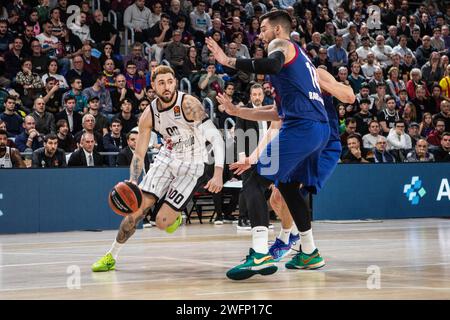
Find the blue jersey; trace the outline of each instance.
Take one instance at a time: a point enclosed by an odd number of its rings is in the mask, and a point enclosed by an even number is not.
[[[278,113],[284,124],[293,120],[303,119],[324,122],[328,121],[327,115],[324,107],[324,103],[319,85],[315,67],[305,53],[295,43],[294,45],[296,52],[295,57],[289,62],[284,65],[279,73],[275,75],[271,75],[270,79],[276,91],[276,98]]]
[[[329,120],[330,132],[330,140],[340,140],[339,127],[338,115],[335,107],[333,101],[333,97],[330,95],[325,93],[321,96],[323,96],[324,103],[326,112]]]

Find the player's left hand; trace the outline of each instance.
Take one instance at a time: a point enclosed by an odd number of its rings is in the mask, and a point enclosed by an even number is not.
[[[216,97],[216,98],[219,103],[223,108],[226,113],[233,116],[237,116],[239,111],[239,107],[233,104],[230,98],[225,94],[219,93]]]
[[[248,158],[245,158],[244,161],[241,161],[233,163],[230,166],[230,170],[235,171],[233,172],[237,175],[240,175],[249,169],[250,169],[251,165],[251,164]]]
[[[222,190],[223,186],[223,182],[222,177],[213,176],[215,177],[211,178],[205,186],[204,189],[205,189],[212,193],[218,193]]]

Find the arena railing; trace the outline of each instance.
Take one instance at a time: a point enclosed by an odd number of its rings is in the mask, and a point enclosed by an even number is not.
[[[117,13],[115,11],[111,10],[108,13],[108,21],[112,24],[113,24],[114,27],[117,31],[117,20],[118,22]]]
[[[135,43],[135,33],[132,27],[124,26],[125,29],[124,34],[125,32],[124,39],[125,37],[125,42],[124,47],[125,45],[124,52],[125,50],[125,55],[128,55],[129,39],[129,32],[131,35],[131,39],[130,39],[132,44]]]
[[[189,94],[191,94],[192,90],[191,82],[190,82],[188,78],[185,77],[180,80],[180,90]],[[187,92],[185,88],[185,87],[187,87]]]
[[[147,42],[143,42],[143,52],[144,56],[147,55],[147,58],[149,62],[152,60],[152,51],[153,51],[150,44]]]
[[[210,118],[212,121],[215,117],[214,108],[214,104],[211,99],[206,97],[206,98],[203,99],[203,105],[205,109],[206,112],[209,113]]]
[[[100,0],[93,0],[91,1],[91,5],[92,11],[94,11],[98,9],[102,9],[101,8]]]

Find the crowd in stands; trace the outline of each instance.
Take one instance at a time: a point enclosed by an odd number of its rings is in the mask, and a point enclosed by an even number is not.
[[[185,78],[191,84],[192,94],[202,100],[209,98],[213,105],[214,121],[220,129],[224,129],[227,118],[232,118],[218,105],[215,96],[224,92],[236,103],[248,104],[250,88],[259,83],[264,91],[263,105],[273,104],[276,94],[267,75],[253,75],[218,64],[205,44],[205,37],[212,37],[230,57],[262,58],[267,54],[259,37],[259,17],[270,10],[285,9],[293,19],[291,40],[303,48],[316,67],[322,65],[341,82],[352,87],[357,98],[354,104],[348,105],[335,99],[343,150],[341,159],[342,163],[429,162],[450,162],[450,6],[445,1],[349,0],[173,0],[109,0],[91,1],[69,0],[0,0],[0,167],[35,167],[127,165],[136,139],[139,117],[155,97],[151,84],[151,71],[163,62],[175,70],[178,80]],[[161,138],[154,135],[149,147],[156,151],[161,145]],[[110,10],[116,13],[117,21],[108,21]],[[133,36],[134,43],[124,42]],[[68,10],[69,6],[77,6],[75,10]]]

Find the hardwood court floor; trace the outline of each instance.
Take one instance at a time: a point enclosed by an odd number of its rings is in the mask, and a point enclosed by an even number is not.
[[[90,264],[108,250],[115,235],[114,231],[7,235],[0,236],[0,299],[450,299],[450,219],[412,219],[408,220],[388,220],[380,222],[343,224],[322,222],[314,222],[316,242],[328,264],[323,269],[315,271],[295,270],[286,270],[281,262],[279,272],[267,277],[257,276],[245,281],[236,282],[226,279],[225,274],[228,268],[238,263],[248,251],[250,240],[250,232],[237,232],[234,225],[215,226],[208,224],[200,225],[196,222],[181,228],[173,235],[168,235],[154,228],[137,231],[133,239],[122,249],[116,271],[105,273],[90,273]],[[368,266],[380,267],[380,289],[367,289]],[[69,289],[66,284],[76,284],[70,277],[78,267],[81,273],[80,289]],[[271,239],[275,237],[275,232],[271,232]],[[277,223],[275,229],[280,230]]]

